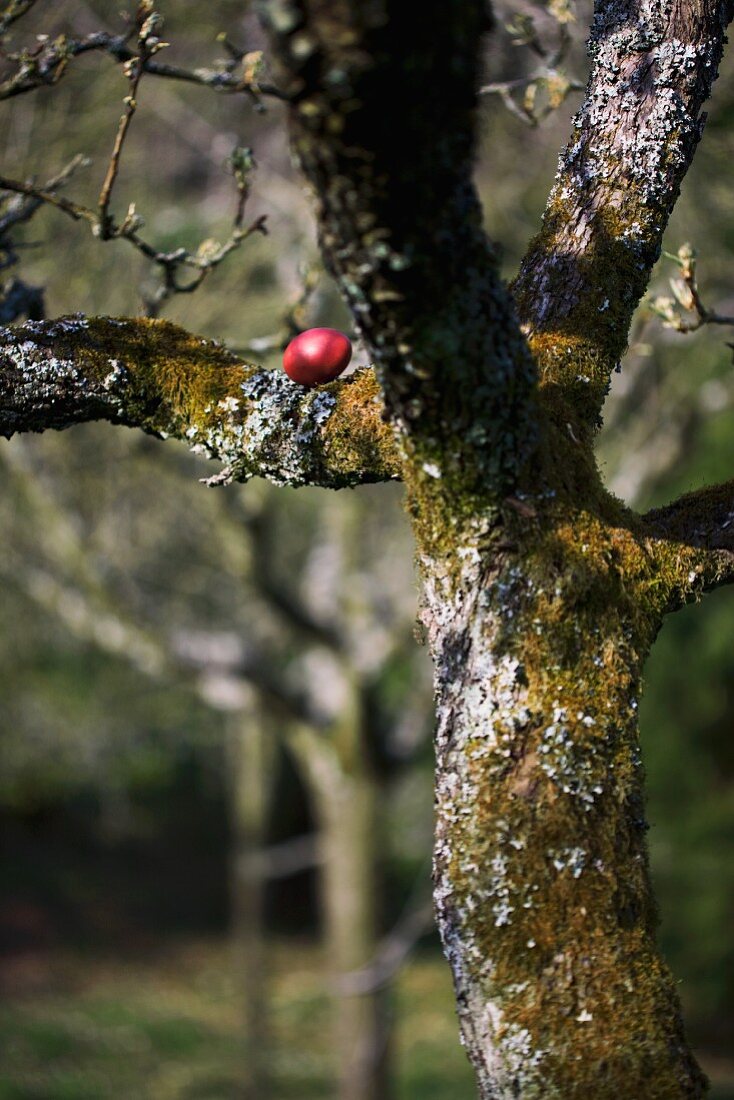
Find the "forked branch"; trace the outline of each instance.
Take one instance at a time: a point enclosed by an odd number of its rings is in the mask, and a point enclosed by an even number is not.
[[[476,103],[483,31],[489,26],[484,0],[428,0],[416,20],[414,10],[399,0],[364,5],[354,0],[332,5],[303,0],[288,4],[287,19],[278,0],[261,0],[260,9],[279,68],[278,80],[288,95],[292,141],[300,164],[315,191],[322,251],[345,296],[377,366],[390,418],[396,426],[415,481],[425,490],[444,488],[451,500],[467,491],[507,488],[534,446],[534,368],[498,270],[497,256],[482,229],[480,206],[472,181]]]

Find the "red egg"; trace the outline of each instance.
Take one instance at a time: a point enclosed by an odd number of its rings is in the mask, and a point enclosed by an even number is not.
[[[327,328],[314,328],[302,332],[289,343],[284,352],[283,359],[283,366],[286,373],[292,380],[302,385],[310,387],[330,382],[339,376],[347,366],[351,358],[352,346],[348,337],[338,330]]]

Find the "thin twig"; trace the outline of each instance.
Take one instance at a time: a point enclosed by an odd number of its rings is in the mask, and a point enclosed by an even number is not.
[[[163,279],[157,289],[144,297],[143,306],[148,316],[158,316],[163,304],[175,294],[190,294],[197,290],[216,267],[254,233],[266,233],[265,217],[261,216],[245,226],[245,213],[255,161],[251,149],[235,148],[229,163],[237,186],[237,200],[230,237],[223,243],[207,240],[193,253],[184,248],[164,252],[149,243],[140,234],[143,222],[132,203],[121,221],[116,220],[111,211],[112,196],[119,173],[123,151],[137,107],[138,92],[143,73],[183,77],[185,73],[162,67],[152,58],[168,45],[160,38],[164,20],[154,7],[154,0],[140,0],[130,28],[122,37],[99,33],[74,42],[62,37],[50,42],[44,37],[34,50],[10,57],[20,64],[18,72],[0,87],[0,98],[6,98],[42,84],[55,84],[63,73],[70,58],[91,50],[105,50],[123,64],[130,85],[95,209],[56,194],[57,189],[69,176],[79,162],[75,162],[58,177],[41,188],[33,181],[0,177],[0,189],[22,195],[27,201],[7,212],[3,219],[7,225],[29,219],[41,203],[51,205],[76,221],[86,221],[96,237],[102,240],[124,239],[162,270]],[[245,53],[226,40],[225,45],[231,57],[224,64],[223,77],[230,78],[240,64],[244,70],[238,80],[247,82],[252,93],[259,96],[261,89],[257,81],[262,59],[261,52]],[[9,242],[0,236],[0,246],[4,247],[8,266],[16,261]],[[21,9],[17,5],[6,10],[6,19]],[[195,274],[187,280],[180,274],[186,269]],[[137,39],[137,52],[128,43],[135,35]],[[199,73],[194,75],[198,82],[210,82]]]
[[[9,242],[5,239],[10,229],[31,219],[36,211],[43,205],[43,200],[33,196],[20,196],[10,202],[7,209],[0,217],[0,247],[7,248]],[[43,188],[46,192],[51,193],[64,186],[79,168],[89,166],[89,159],[78,154],[54,177],[47,181]]]
[[[7,6],[4,13],[0,18],[0,35],[4,35],[10,26],[27,13],[35,4],[37,0],[11,0]]]
[[[321,266],[311,265],[301,270],[301,285],[297,296],[283,313],[278,330],[267,335],[252,339],[246,346],[231,349],[246,358],[250,356],[258,356],[265,352],[283,350],[291,340],[306,328],[309,305],[323,273]]]
[[[653,313],[660,317],[665,327],[683,334],[693,333],[706,325],[734,326],[734,317],[709,308],[703,302],[698,284],[696,253],[688,244],[684,244],[675,255],[663,251],[663,256],[675,262],[679,269],[680,275],[678,280],[671,280],[671,287],[674,297],[660,295],[652,299],[648,303]]]
[[[58,39],[42,44],[32,53],[27,52],[10,57],[19,63],[18,71],[0,84],[0,101],[33,91],[37,88],[56,84],[67,70],[69,62],[77,57],[90,52],[105,52],[119,64],[126,64],[138,56],[128,44],[129,35],[116,35],[106,32],[95,32],[81,39]],[[223,69],[200,67],[192,70],[147,58],[143,62],[143,70],[146,74],[207,87],[217,92],[228,94],[246,94],[258,102],[262,96],[286,101],[288,96],[269,82],[262,83],[246,66],[242,76],[229,70],[225,61]],[[250,55],[244,54],[243,61]]]
[[[488,83],[479,88],[479,95],[499,95],[508,110],[526,124],[536,126],[564,103],[570,94],[585,91],[585,84],[577,79],[568,77],[559,68],[565,59],[572,42],[567,23],[558,22],[558,40],[555,48],[551,51],[542,44],[536,34],[531,19],[523,25],[526,35],[518,43],[526,46],[542,59],[543,63],[527,76],[506,81]],[[540,110],[535,109],[535,92],[544,86],[548,90],[549,102]],[[526,92],[523,101],[517,102],[513,95],[519,92]]]
[[[101,240],[107,239],[111,236],[114,223],[109,213],[109,207],[113,189],[119,170],[120,159],[125,140],[137,107],[137,92],[143,72],[143,58],[141,57],[136,61],[129,62],[130,84],[128,95],[125,99],[125,111],[120,120],[105,178],[100,193],[98,202],[99,212],[99,227]]]
[[[235,229],[227,242],[208,249],[201,247],[196,254],[182,248],[168,252],[159,251],[140,236],[137,230],[142,223],[132,205],[123,222],[118,225],[112,220],[106,239],[121,239],[127,241],[148,259],[163,269],[164,282],[158,292],[145,302],[151,316],[156,316],[162,304],[174,294],[194,292],[215,267],[254,233],[267,234],[265,214],[260,216],[244,229]],[[0,189],[25,195],[52,206],[76,221],[84,220],[90,225],[95,236],[101,238],[99,212],[26,181],[0,176]],[[188,283],[181,283],[177,275],[182,267],[194,270],[197,275]]]
[[[28,181],[21,181],[0,175],[0,189],[25,195],[52,206],[65,213],[76,221],[85,220],[94,226],[98,224],[98,217],[96,213],[83,205],[76,203],[45,188],[40,188]]]

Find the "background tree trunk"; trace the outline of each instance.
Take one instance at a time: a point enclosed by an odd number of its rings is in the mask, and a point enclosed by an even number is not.
[[[241,1095],[244,1100],[266,1100],[270,1093],[269,1011],[267,953],[265,916],[266,872],[263,856],[272,783],[274,751],[273,731],[261,707],[254,705],[230,721],[229,741],[231,817],[233,838],[231,856],[231,930],[235,973],[239,989],[242,1021],[242,1058]]]
[[[375,957],[381,929],[381,894],[378,871],[381,858],[380,791],[365,752],[358,689],[352,688],[351,697],[329,741],[305,728],[295,731],[292,741],[302,765],[317,815],[322,857],[320,887],[325,940],[334,998],[334,1038],[338,1068],[338,1100],[390,1100],[388,990],[371,988],[362,993],[352,991],[347,978],[369,966]]]

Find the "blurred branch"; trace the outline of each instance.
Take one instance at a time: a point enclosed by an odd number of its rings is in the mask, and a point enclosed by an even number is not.
[[[0,189],[23,195],[39,204],[44,203],[54,207],[76,221],[87,221],[96,237],[106,240],[117,239],[126,240],[144,256],[163,270],[164,281],[158,291],[145,303],[147,316],[157,316],[163,302],[174,294],[191,293],[197,289],[208,275],[230,254],[255,233],[266,234],[265,216],[259,216],[247,227],[241,229],[241,206],[239,202],[233,230],[228,240],[223,243],[211,240],[204,241],[194,254],[183,247],[167,252],[156,249],[142,238],[139,231],[143,224],[132,203],[123,221],[118,224],[108,212],[109,197],[117,170],[117,166],[109,171],[97,211],[59,195],[51,188],[39,188],[30,181],[20,181],[0,175]],[[181,281],[181,269],[193,270],[196,274],[186,283]],[[116,142],[118,161],[120,148]]]
[[[195,337],[179,327],[160,321],[76,317],[0,329],[0,434],[65,428],[77,423],[101,419],[140,428],[154,435],[184,439],[195,452],[223,461],[225,469],[213,482],[219,484],[261,476],[279,484],[338,488],[399,478],[401,469],[392,432],[382,418],[382,404],[375,372],[366,369],[323,387],[307,390],[278,371],[264,371],[240,362],[220,344]]]
[[[35,4],[37,0],[10,0],[6,7],[4,12],[0,18],[0,36],[5,34],[9,27],[27,13]]]
[[[297,295],[282,315],[279,328],[275,332],[263,337],[253,339],[241,350],[243,354],[261,354],[268,351],[284,350],[286,346],[295,336],[308,327],[307,314],[309,305],[323,273],[323,269],[318,265],[313,264],[304,268],[301,273],[301,285]]]
[[[574,20],[570,4],[563,0],[551,0],[545,8],[557,27],[558,42],[552,50],[547,48],[537,32],[533,15],[516,14],[512,23],[507,27],[514,45],[526,47],[542,59],[542,64],[526,77],[484,84],[479,90],[480,95],[498,95],[508,110],[526,124],[536,126],[561,106],[571,93],[584,92],[585,82],[566,75],[560,68],[566,58],[573,40],[568,27]],[[544,92],[547,102],[538,108],[538,98]],[[520,100],[515,98],[518,92],[523,94]]]
[[[0,269],[10,268],[18,262],[18,243],[13,240],[12,232],[20,225],[29,222],[43,205],[41,200],[31,196],[6,194],[0,196]],[[16,277],[6,282],[0,290],[0,324],[10,324],[22,317],[32,320],[41,320],[45,315],[44,288],[31,285]],[[51,195],[69,180],[76,170],[88,163],[81,157],[74,157],[62,171],[45,184],[45,190]]]
[[[334,626],[318,619],[290,587],[286,589],[281,578],[277,576],[271,550],[273,537],[272,524],[265,500],[260,508],[243,507],[242,497],[238,494],[231,494],[227,496],[228,511],[236,510],[236,524],[240,537],[243,529],[248,535],[252,558],[251,563],[251,578],[258,592],[272,610],[276,611],[291,627],[317,645],[324,645],[337,652],[342,652],[345,641]]]
[[[340,976],[337,989],[341,995],[362,996],[371,994],[391,982],[418,943],[434,926],[434,912],[430,884],[424,888],[422,882],[417,897],[412,898],[395,926],[379,945],[373,958],[363,969]]]
[[[242,871],[249,876],[257,875],[270,880],[287,878],[320,865],[324,858],[317,837],[312,835],[304,835],[247,854],[238,861]]]
[[[64,624],[73,635],[126,662],[151,679],[192,682],[191,671],[195,670],[194,689],[202,700],[216,709],[230,709],[230,697],[219,699],[211,689],[210,677],[224,673],[249,687],[255,688],[271,707],[288,719],[318,725],[319,719],[301,693],[292,689],[284,676],[277,673],[271,655],[261,653],[245,639],[230,633],[187,631],[165,636],[136,621],[110,588],[84,546],[75,526],[55,497],[26,472],[20,457],[5,449],[3,459],[13,474],[13,480],[37,516],[35,549],[48,562],[45,567],[26,560],[19,564],[7,554],[0,564],[10,580]]]
[[[70,63],[79,56],[93,52],[107,53],[116,63],[126,65],[138,57],[129,45],[130,31],[120,35],[100,31],[75,39],[62,35],[52,40],[41,34],[33,49],[5,55],[18,65],[16,71],[0,84],[0,100],[12,98],[39,88],[57,85],[68,70]],[[210,68],[203,67],[188,69],[155,60],[150,56],[143,59],[142,70],[151,76],[189,83],[208,88],[219,93],[247,95],[259,110],[263,110],[262,97],[286,100],[286,95],[273,84],[261,81],[262,57],[260,51],[242,51],[217,62]],[[0,21],[0,34],[30,9],[35,0],[18,0],[7,10],[24,8],[13,15],[6,14]]]
[[[41,320],[45,315],[44,288],[27,284],[17,277],[6,282],[0,289],[0,324],[10,324],[22,317],[32,320]]]
[[[722,314],[704,305],[701,297],[697,276],[697,258],[695,250],[687,243],[679,248],[676,254],[663,252],[663,256],[672,261],[678,266],[680,274],[678,278],[669,280],[673,297],[660,295],[653,298],[647,303],[652,312],[661,319],[665,327],[684,334],[692,333],[706,325],[734,326],[734,316]]]

